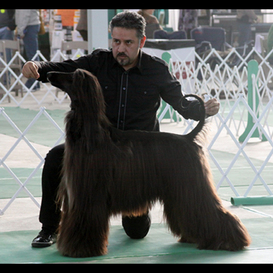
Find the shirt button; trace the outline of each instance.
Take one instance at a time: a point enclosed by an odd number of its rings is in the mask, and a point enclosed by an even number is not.
[[[123,87],[123,90],[126,90],[126,87]]]
[[[123,109],[125,105],[123,104],[121,106]]]

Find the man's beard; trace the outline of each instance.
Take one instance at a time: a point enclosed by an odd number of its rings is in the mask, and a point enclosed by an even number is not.
[[[116,57],[117,62],[122,66],[126,66],[131,64],[132,62],[130,59],[125,53],[121,52],[122,53],[118,53]],[[124,58],[117,58],[119,57],[126,57]]]

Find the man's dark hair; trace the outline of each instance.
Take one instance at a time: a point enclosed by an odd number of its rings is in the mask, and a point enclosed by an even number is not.
[[[126,12],[122,12],[113,17],[109,25],[109,27],[112,34],[112,32],[114,27],[121,27],[129,29],[136,29],[138,38],[141,39],[145,36],[145,29],[146,23],[144,17],[135,12],[124,11]]]

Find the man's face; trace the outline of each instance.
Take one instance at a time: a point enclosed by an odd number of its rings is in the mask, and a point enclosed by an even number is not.
[[[144,45],[146,39],[145,35],[140,41],[138,38],[136,29],[130,29],[119,27],[114,27],[112,33],[112,49],[113,55],[114,57],[121,66],[126,70],[127,70],[133,67],[137,64],[139,51]]]

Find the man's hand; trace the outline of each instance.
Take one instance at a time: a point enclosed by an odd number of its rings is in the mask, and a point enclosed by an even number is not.
[[[212,116],[218,113],[220,107],[220,103],[218,102],[216,98],[214,98],[209,100],[204,104],[205,106],[206,116]]]
[[[37,79],[41,76],[40,75],[38,72],[38,67],[34,62],[30,61],[28,61],[28,63],[27,61],[23,67],[22,72],[22,74],[27,78],[32,78]]]

